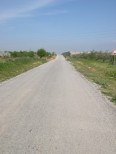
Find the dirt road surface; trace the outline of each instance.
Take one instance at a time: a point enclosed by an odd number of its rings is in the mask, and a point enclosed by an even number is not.
[[[62,56],[57,56],[57,58],[45,64],[33,69],[14,78],[4,82],[0,86],[0,154],[116,154],[116,108],[103,97],[96,86],[92,83],[86,80],[80,73],[76,72],[72,65],[67,62]]]

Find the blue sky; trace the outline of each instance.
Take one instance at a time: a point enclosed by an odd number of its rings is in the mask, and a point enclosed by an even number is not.
[[[7,50],[36,50],[40,48],[44,48],[49,51],[54,51],[60,53],[66,51],[86,51],[95,49],[96,50],[112,50],[116,48],[116,0],[19,0],[0,0],[0,51]]]

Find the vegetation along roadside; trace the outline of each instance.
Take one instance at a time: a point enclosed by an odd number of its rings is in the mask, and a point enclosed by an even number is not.
[[[1,51],[0,58],[0,82],[5,81],[5,80],[20,74],[28,70],[38,66],[42,64],[47,62],[52,59],[55,58],[55,53],[52,53],[48,52],[44,49],[40,49],[36,52],[32,51],[26,52],[28,51],[10,51],[4,52],[2,53]]]
[[[100,85],[101,89],[102,92],[108,96],[109,96],[109,99],[116,104],[116,65],[114,65],[114,61],[113,63],[114,58],[111,54],[110,52],[99,52],[91,51],[93,52],[85,53],[81,53],[73,55],[67,52],[68,53],[63,53],[63,54],[66,58],[68,60],[75,66],[75,68],[89,79]]]

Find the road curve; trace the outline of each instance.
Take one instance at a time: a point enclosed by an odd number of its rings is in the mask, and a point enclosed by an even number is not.
[[[92,83],[86,80],[80,73],[76,72],[72,65],[67,62],[62,56],[57,56],[57,58],[45,64],[33,69],[14,78],[0,84],[0,154],[116,154],[116,108],[107,101],[102,95],[99,91],[96,86]]]

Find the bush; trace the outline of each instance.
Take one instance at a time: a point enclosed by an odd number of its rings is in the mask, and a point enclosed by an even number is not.
[[[80,53],[82,54],[73,55],[73,58],[80,58],[92,60],[96,60],[100,61],[105,62],[113,63],[113,57],[110,52],[95,51],[94,51],[93,51],[86,53],[87,52]]]
[[[19,51],[21,52],[15,51],[11,51],[10,53],[11,57],[15,58],[20,57],[34,57],[35,55],[36,54],[32,51],[26,52],[28,51]]]
[[[38,49],[37,54],[40,58],[45,57],[47,54],[46,50],[42,48],[40,49]]]
[[[65,57],[69,57],[71,55],[69,50],[68,52],[65,52],[61,54]]]
[[[53,55],[51,53],[46,51],[45,49],[41,48],[42,49],[38,49],[37,54],[40,58],[45,57],[49,57]]]

